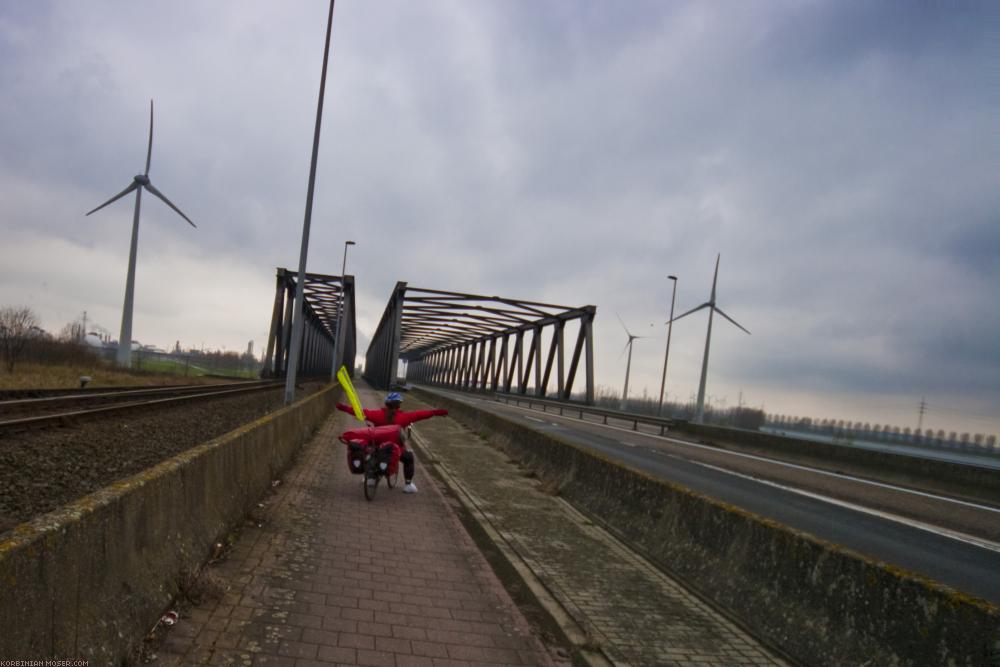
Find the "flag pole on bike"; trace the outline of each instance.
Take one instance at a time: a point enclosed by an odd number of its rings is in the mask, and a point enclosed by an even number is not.
[[[395,391],[388,394],[384,400],[385,407],[376,409],[362,408],[345,369],[341,368],[338,378],[351,404],[336,403],[336,408],[370,424],[375,427],[365,441],[369,443],[377,437],[386,437],[389,432],[398,433],[396,444],[399,448],[399,459],[403,464],[405,485],[403,489],[405,493],[417,493],[417,488],[413,481],[415,466],[413,452],[407,449],[403,430],[415,422],[438,416],[445,416],[449,413],[443,409],[404,411],[400,409],[403,398],[401,394]],[[374,433],[379,427],[397,426],[399,431],[379,431],[378,436]],[[350,432],[356,439],[361,429]],[[345,437],[345,433],[340,439],[346,442]],[[348,461],[358,460],[353,458]]]
[[[337,373],[337,377],[338,381],[344,390],[351,405],[354,416],[360,421],[365,421],[364,412],[345,366],[341,366]]]

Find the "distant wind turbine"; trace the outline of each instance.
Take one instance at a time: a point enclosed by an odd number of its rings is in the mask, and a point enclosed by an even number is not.
[[[627,402],[632,349],[633,342],[637,339],[645,338],[648,336],[639,336],[631,334],[627,327],[618,314],[616,312],[616,316],[623,327],[628,337],[628,341],[622,351],[623,353],[627,347],[628,352],[626,372],[621,409],[624,410],[627,408]]]
[[[150,125],[147,157],[144,174],[134,176],[133,181],[127,188],[104,203],[88,212],[87,216],[109,205],[133,191],[136,193],[130,252],[122,319],[116,361],[119,366],[128,367],[131,361],[132,324],[134,284],[141,196],[143,188],[160,199],[189,223],[193,227],[197,226],[158,190],[153,185],[148,177],[150,166],[153,137],[153,100],[150,101]]]
[[[709,316],[705,347],[699,389],[697,399],[697,409],[695,419],[695,423],[702,423],[704,416],[704,404],[711,335],[713,318],[713,313],[717,312],[737,327],[749,335],[751,333],[716,306],[716,293],[719,262],[722,255],[718,255],[714,274],[710,300],[672,319],[671,323],[704,308],[709,308]]]

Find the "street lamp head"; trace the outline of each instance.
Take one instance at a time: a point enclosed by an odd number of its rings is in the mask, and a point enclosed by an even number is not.
[[[349,241],[351,240],[345,242],[345,245],[355,245],[357,244],[353,241]]]
[[[673,275],[669,275],[668,278],[669,279],[675,281],[677,280],[677,277]]]

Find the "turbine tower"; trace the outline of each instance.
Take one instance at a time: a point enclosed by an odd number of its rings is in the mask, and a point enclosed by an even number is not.
[[[699,389],[697,399],[697,407],[695,419],[695,423],[702,423],[704,416],[704,402],[706,390],[707,371],[708,365],[713,318],[713,313],[717,312],[734,325],[749,335],[751,333],[716,306],[716,296],[718,271],[721,255],[717,255],[717,259],[711,292],[710,300],[674,318],[669,322],[674,322],[688,315],[705,308],[709,308],[709,315],[705,347]]]
[[[131,358],[132,324],[134,284],[141,196],[143,188],[160,199],[189,223],[193,227],[197,226],[158,190],[154,187],[149,178],[153,133],[153,100],[150,102],[150,125],[147,157],[144,174],[134,176],[133,181],[127,188],[104,203],[88,212],[87,216],[109,205],[133,191],[136,193],[129,259],[120,335],[116,358],[117,365],[125,367],[130,366]]]
[[[632,352],[632,346],[635,339],[646,338],[646,336],[639,336],[631,334],[627,327],[618,314],[616,314],[628,337],[628,341],[622,351],[623,353],[627,347],[628,352],[626,372],[621,409],[626,411],[627,405],[628,390]]]

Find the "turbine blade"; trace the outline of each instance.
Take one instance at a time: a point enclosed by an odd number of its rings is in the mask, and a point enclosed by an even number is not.
[[[720,309],[716,307],[713,307],[716,312],[717,312],[736,326],[742,330],[749,335],[751,335],[749,331],[726,314]]]
[[[617,318],[621,324],[627,335],[631,337],[632,335],[618,313],[617,312],[615,313]]]
[[[153,101],[151,98],[150,109],[150,124],[148,148],[145,172],[145,175],[148,176],[150,168],[152,144],[153,138]]]
[[[134,180],[127,188],[107,201],[85,214],[87,216],[114,202],[128,194],[137,188],[139,186]]]
[[[680,315],[673,318],[670,322],[674,322],[684,317],[700,310],[706,307],[710,307],[712,305],[709,301]]]
[[[176,212],[188,222],[191,226],[196,228],[196,225],[181,211],[150,183],[145,184],[145,188],[159,198]]]
[[[713,278],[713,282],[710,301],[714,304],[716,300],[716,294],[717,280],[720,258],[721,260],[721,252],[717,256],[717,260],[714,274]]]

